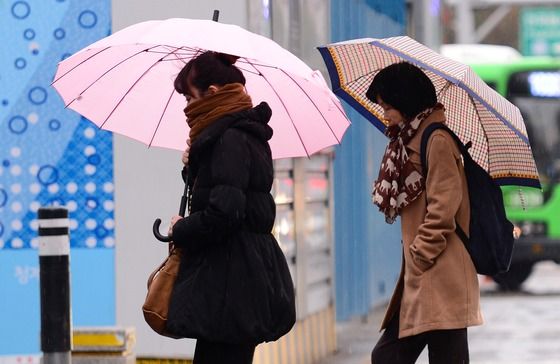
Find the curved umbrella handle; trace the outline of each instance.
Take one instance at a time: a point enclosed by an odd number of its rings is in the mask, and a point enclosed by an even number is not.
[[[162,242],[169,242],[173,239],[169,236],[166,236],[161,234],[159,231],[160,225],[162,221],[159,218],[155,220],[153,226],[153,233],[156,238],[157,239]]]
[[[183,194],[181,198],[180,208],[179,211],[179,215],[184,217],[187,210],[189,192],[188,175],[188,170],[183,170],[184,174],[185,184]],[[156,239],[162,242],[168,242],[172,241],[172,237],[163,235],[159,231],[160,225],[162,221],[159,218],[154,221],[153,228],[153,233]]]

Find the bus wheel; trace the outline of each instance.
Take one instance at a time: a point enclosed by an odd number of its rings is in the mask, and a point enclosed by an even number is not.
[[[533,266],[534,262],[520,262],[511,265],[508,272],[502,273],[492,277],[494,281],[498,284],[500,290],[505,291],[518,291],[522,283],[528,278],[532,271]]]

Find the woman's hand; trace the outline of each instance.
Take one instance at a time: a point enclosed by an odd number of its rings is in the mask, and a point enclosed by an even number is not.
[[[190,139],[187,139],[187,146],[185,150],[182,155],[182,163],[186,166],[188,166],[189,158],[189,153],[191,144]]]
[[[514,224],[513,235],[514,239],[519,239],[522,234],[522,229],[519,227],[515,225]]]
[[[168,236],[172,236],[172,234],[173,228],[176,223],[184,217],[177,215],[171,218],[171,220],[168,232]]]

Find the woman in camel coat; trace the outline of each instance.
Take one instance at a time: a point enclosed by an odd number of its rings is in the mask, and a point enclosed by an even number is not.
[[[427,344],[429,352],[430,364],[443,364],[468,363],[467,327],[482,324],[478,280],[475,268],[463,243],[454,231],[457,222],[465,231],[469,231],[470,208],[468,191],[460,152],[452,137],[441,129],[434,131],[428,142],[427,151],[428,175],[424,177],[420,156],[420,145],[423,131],[432,123],[446,122],[444,106],[438,103],[433,84],[420,69],[408,63],[390,65],[376,75],[367,93],[368,98],[382,106],[389,124],[387,134],[391,139],[382,162],[379,178],[374,185],[373,199],[390,223],[401,216],[403,260],[399,279],[382,324],[383,334],[372,353],[372,364],[413,364]]]

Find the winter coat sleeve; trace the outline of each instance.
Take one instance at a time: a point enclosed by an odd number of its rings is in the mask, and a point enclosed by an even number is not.
[[[251,159],[246,134],[236,129],[228,129],[216,143],[213,148],[211,160],[211,185],[208,205],[202,210],[193,213],[175,224],[172,232],[173,240],[180,245],[197,248],[193,245],[219,242],[226,236],[240,227],[245,218],[246,196],[245,192],[248,186]]]
[[[457,164],[459,156],[453,147],[454,142],[445,136],[436,132],[431,138],[427,151],[428,173],[426,180],[426,189],[427,209],[424,221],[419,227],[418,232],[410,247],[414,264],[423,272],[429,269],[446,247],[447,237],[455,232],[455,216],[460,206],[462,200],[461,189],[462,178]]]

